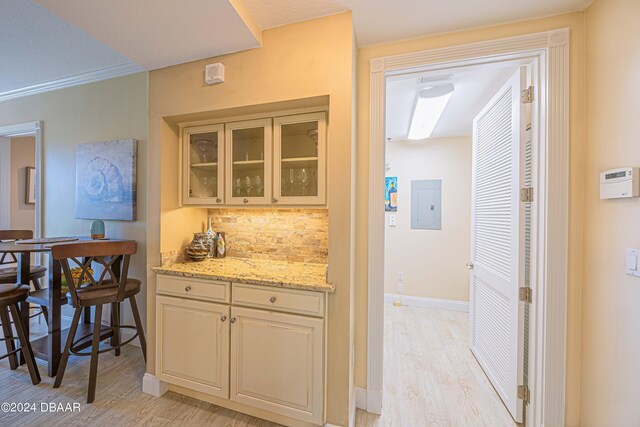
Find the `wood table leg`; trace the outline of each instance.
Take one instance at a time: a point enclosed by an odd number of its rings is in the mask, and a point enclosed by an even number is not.
[[[31,268],[30,261],[30,252],[17,254],[18,265],[17,274],[17,283],[24,284],[30,286],[30,272]],[[30,304],[25,300],[20,303],[20,319],[14,319],[14,321],[21,321],[26,338],[30,339],[29,311]],[[25,356],[21,350],[20,355],[20,366],[26,363]]]
[[[50,256],[49,259],[49,289],[48,332],[47,357],[48,355],[48,374],[51,378],[55,376],[61,359],[61,264]]]

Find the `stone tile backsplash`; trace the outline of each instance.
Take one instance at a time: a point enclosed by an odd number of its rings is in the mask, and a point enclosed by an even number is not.
[[[227,256],[243,258],[319,263],[327,264],[328,260],[328,211],[324,209],[210,209],[208,213],[212,220],[213,227],[216,232],[225,232],[227,244]]]

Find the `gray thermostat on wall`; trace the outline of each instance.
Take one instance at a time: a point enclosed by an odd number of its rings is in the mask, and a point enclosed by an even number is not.
[[[602,172],[600,175],[600,199],[628,198],[640,196],[640,177],[639,168],[635,167],[623,167]]]

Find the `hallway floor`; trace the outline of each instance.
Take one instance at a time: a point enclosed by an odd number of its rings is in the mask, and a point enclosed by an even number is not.
[[[463,427],[480,426],[515,426],[515,423],[472,354],[468,347],[469,325],[468,313],[385,304],[384,392],[383,415],[377,416],[358,410],[356,422],[356,427],[383,426],[457,426]]]
[[[385,400],[382,417],[357,410],[356,427],[400,426],[404,427],[433,426],[515,426],[510,416],[467,347],[468,335],[468,313],[385,305]],[[96,401],[92,404],[85,404],[89,358],[71,357],[61,389],[52,389],[53,379],[46,376],[46,363],[38,360],[42,381],[38,386],[32,386],[25,366],[13,371],[9,370],[7,359],[0,361],[0,402],[35,402],[39,407],[35,413],[0,413],[0,425],[38,426],[42,425],[79,426],[83,425],[104,426],[122,425],[159,426],[225,426],[243,427],[276,425],[271,423],[171,392],[158,399],[141,392],[141,378],[145,370],[142,355],[139,348],[129,345],[124,348],[120,359],[109,352],[100,356]],[[43,413],[39,410],[41,403],[65,403],[81,402],[80,412]],[[45,323],[32,322],[32,337],[45,333]]]

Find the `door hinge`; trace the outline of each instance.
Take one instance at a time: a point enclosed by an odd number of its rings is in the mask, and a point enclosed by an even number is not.
[[[533,194],[533,187],[525,187],[520,189],[520,198],[521,202],[533,202],[534,197]]]
[[[521,91],[521,102],[526,104],[531,103],[533,102],[534,92],[533,86],[529,86],[529,87]]]
[[[519,290],[519,301],[530,303],[532,302],[532,289],[529,287],[520,287]]]
[[[530,399],[530,391],[527,385],[519,385],[517,388],[517,395],[518,399],[520,399],[524,401],[524,403],[529,403]]]

